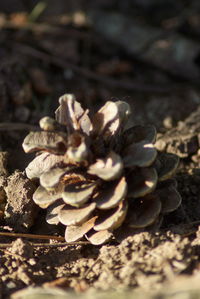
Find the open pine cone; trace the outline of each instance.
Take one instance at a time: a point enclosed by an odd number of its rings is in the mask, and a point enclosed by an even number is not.
[[[122,226],[125,230],[142,228],[152,225],[164,214],[174,210],[181,204],[181,198],[176,189],[176,181],[170,178],[174,175],[178,165],[178,157],[172,154],[158,153],[154,145],[156,137],[156,129],[152,126],[135,126],[125,130],[125,126],[130,113],[130,106],[124,101],[109,101],[90,119],[88,115],[88,110],[84,110],[71,94],[66,94],[59,99],[60,105],[56,111],[56,119],[45,117],[40,120],[41,132],[32,132],[24,139],[23,146],[26,153],[39,151],[39,155],[26,167],[26,175],[31,179],[39,179],[40,185],[34,194],[33,201],[42,208],[47,208],[47,223],[56,224],[60,222],[66,226],[65,237],[67,242],[79,240],[84,236],[93,244],[102,244],[110,239],[116,229]]]

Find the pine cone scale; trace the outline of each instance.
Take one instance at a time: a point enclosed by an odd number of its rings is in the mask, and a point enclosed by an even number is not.
[[[179,157],[173,154],[163,153],[159,155],[158,154],[157,164],[157,168],[156,166],[156,162],[155,165],[158,175],[159,181],[164,181],[171,177],[175,174],[179,164]]]
[[[94,217],[92,218],[80,225],[72,226],[74,225],[68,226],[66,227],[65,234],[65,238],[67,242],[72,242],[77,241],[83,238],[88,232],[92,230],[93,227],[97,217]]]
[[[80,208],[73,208],[69,206],[65,206],[64,208],[59,211],[58,217],[61,223],[65,225],[79,225],[83,223],[88,220],[90,216],[95,209],[96,208],[96,204],[94,202],[92,203],[86,204]]]
[[[34,194],[33,195],[33,199],[37,205],[38,204],[41,208],[46,208],[57,200],[62,197],[62,191],[60,192],[54,192],[47,191],[44,187],[40,186],[36,189],[36,190]]]
[[[127,167],[131,168],[134,167],[147,167],[151,165],[155,160],[157,155],[157,151],[152,143],[147,143],[146,141],[142,141],[140,142],[131,144],[131,145],[126,148],[123,152],[123,158],[124,166]]]
[[[65,203],[66,203],[72,206],[79,207],[88,201],[93,192],[96,187],[96,183],[94,182],[80,181],[80,182],[69,184],[65,186],[65,189],[63,193],[62,192],[62,197]]]
[[[128,219],[128,225],[133,228],[141,228],[146,227],[152,224],[156,219],[160,213],[161,211],[162,206],[158,196],[154,195],[155,194],[151,194],[146,196],[141,199],[140,198],[135,200],[135,201],[132,205],[131,214],[129,218]]]
[[[59,165],[63,164],[64,156],[60,155],[56,155],[48,153],[44,152],[46,153],[42,153],[38,156],[31,162],[29,164],[26,169],[26,174],[29,179],[39,179],[42,174]]]
[[[72,167],[60,168],[56,167],[44,173],[40,176],[40,184],[45,188],[48,190],[50,190],[59,184],[59,183],[62,178],[66,173],[71,171],[74,170],[74,167]]]
[[[118,181],[112,181],[108,183],[105,185],[103,190],[99,191],[99,193],[94,199],[97,205],[97,208],[100,209],[104,210],[114,208],[125,198],[127,193],[128,187],[124,176]]]
[[[145,168],[137,168],[130,173],[128,179],[128,183],[129,187],[128,192],[128,197],[135,198],[142,197],[150,193],[155,189],[157,185],[158,177],[156,170],[152,167],[147,167],[149,168],[143,167]]]
[[[64,208],[65,204],[62,199],[59,199],[57,200],[47,208],[47,210],[46,219],[47,223],[56,225],[60,222],[59,218],[59,214],[60,210]]]
[[[25,139],[23,144],[24,152],[29,153],[41,150],[42,151],[46,151],[52,153],[56,153],[57,155],[58,151],[61,154],[65,153],[66,147],[67,146],[66,141],[67,135],[63,133],[49,132],[44,131],[42,132],[31,132]]]
[[[96,163],[90,166],[87,173],[95,175],[102,179],[106,181],[114,180],[120,177],[122,173],[123,169],[123,163],[120,157],[120,156],[113,152],[110,152],[106,158],[104,159],[98,159]]]
[[[146,140],[147,143],[152,143],[154,144],[156,140],[156,130],[154,126],[145,126],[137,125],[135,126],[130,128],[124,132],[123,137],[127,146],[128,146],[134,142],[135,143],[137,143]]]
[[[85,236],[89,242],[90,241],[93,245],[100,245],[105,243],[109,241],[113,236],[113,235],[109,230],[105,230],[99,231],[98,232],[94,230],[90,230],[89,232],[85,234]]]
[[[101,213],[101,216],[97,218],[97,219],[95,223],[94,230],[97,231],[108,230],[117,229],[123,222],[126,216],[128,208],[128,204],[125,200],[119,203],[118,207],[117,207],[113,209],[109,209],[107,212]]]

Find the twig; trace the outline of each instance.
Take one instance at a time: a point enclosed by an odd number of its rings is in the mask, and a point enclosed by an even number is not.
[[[92,244],[88,241],[76,241],[78,242],[73,242],[67,243],[69,242],[55,243],[51,244],[41,243],[31,243],[31,245],[39,247],[62,247],[67,246],[82,245],[90,245]]]
[[[40,59],[46,62],[47,63],[52,64],[63,69],[70,68],[75,72],[82,76],[102,83],[106,85],[112,86],[116,88],[121,88],[129,90],[134,90],[142,92],[149,92],[166,93],[174,91],[178,87],[174,86],[167,87],[169,86],[164,86],[159,87],[154,85],[148,85],[140,83],[131,82],[120,80],[116,80],[112,78],[104,76],[99,75],[90,70],[80,67],[64,60],[56,57],[52,55],[50,55],[29,46],[16,43],[15,44],[15,50],[27,55],[29,55],[38,59]]]
[[[180,234],[182,238],[183,237],[188,237],[194,235],[196,232],[196,230],[192,231],[191,231],[187,233]]]
[[[69,242],[55,243],[51,243],[53,244],[47,243],[34,243],[30,242],[30,245],[36,247],[48,247],[46,248],[52,247],[50,248],[55,247],[63,247],[67,246],[82,245],[87,245],[92,244],[88,241],[76,241],[78,242],[73,242],[67,243]],[[6,248],[8,248],[12,246],[12,243],[4,243],[0,244],[0,250],[2,250]]]
[[[3,122],[5,123],[0,123],[0,131],[24,131],[22,130],[26,131],[27,129],[27,131],[31,130],[35,131],[39,129],[39,127],[37,126],[32,125],[23,123],[9,123]]]
[[[8,255],[10,255],[16,258],[21,260],[22,258],[23,260],[23,257],[15,253],[11,252],[7,250],[5,250],[4,253]],[[1,249],[1,248],[0,247],[0,249]]]
[[[64,237],[48,235],[29,234],[18,233],[4,232],[0,232],[0,236],[4,236],[18,238],[28,238],[32,239],[49,240],[54,240],[63,241],[65,240]]]
[[[84,279],[86,279],[89,273],[91,272],[95,265],[97,265],[100,261],[101,263],[101,259],[99,258],[97,258],[95,262],[90,266],[92,267],[89,267],[87,271],[86,271],[84,275]]]
[[[200,220],[195,221],[191,222],[190,221],[189,225],[196,225],[200,224]]]
[[[0,237],[2,236],[6,237],[23,238],[33,239],[46,240],[50,240],[65,241],[64,237],[48,235],[29,234],[18,233],[4,232],[0,232]],[[66,242],[50,244],[44,243],[29,243],[33,246],[44,247],[57,247],[64,246],[83,245],[87,245],[91,243],[87,241],[80,241],[78,242],[69,242],[71,243]],[[0,249],[6,248],[12,246],[12,244],[10,243],[2,243],[4,244],[0,244]]]

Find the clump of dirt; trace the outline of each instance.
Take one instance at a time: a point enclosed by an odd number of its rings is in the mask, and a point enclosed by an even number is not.
[[[173,234],[170,231],[166,233],[156,233],[154,234],[146,232],[140,233],[125,240],[117,247],[111,246],[105,246],[101,249],[99,258],[101,259],[102,263],[98,273],[98,279],[95,281],[94,286],[106,290],[113,288],[138,287],[146,290],[159,288],[163,281],[168,280],[180,273],[187,271],[192,263],[197,258],[194,247],[191,248],[191,243],[188,238],[182,238],[181,236]]]
[[[9,291],[14,290],[25,286],[31,284],[32,271],[31,268],[36,262],[33,257],[33,249],[31,245],[27,242],[20,239],[13,242],[11,247],[5,250],[4,254],[2,257],[3,267],[0,268],[1,279],[4,284]]]
[[[7,203],[5,207],[5,221],[6,225],[14,228],[16,232],[24,232],[33,225],[34,219],[38,211],[37,207],[33,201],[32,196],[35,190],[35,186],[33,182],[26,178],[25,174],[21,172],[16,172],[7,178],[7,183],[4,189],[6,193],[7,199],[6,198]]]

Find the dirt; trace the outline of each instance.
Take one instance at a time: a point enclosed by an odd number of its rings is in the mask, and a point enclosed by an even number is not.
[[[97,34],[92,25],[88,25],[83,15],[75,13],[86,3],[77,1],[77,7],[70,1],[74,14],[60,17],[52,15],[51,5],[43,18],[39,16],[37,22],[29,23],[29,13],[4,14],[0,15],[0,56],[1,60],[0,73],[0,230],[0,298],[33,298],[40,299],[46,296],[53,298],[99,298],[132,298],[174,298],[199,298],[200,256],[200,157],[199,147],[200,125],[200,90],[197,82],[183,79],[181,75],[174,75],[158,66],[131,55],[123,48],[106,39],[104,34]],[[32,198],[36,185],[26,177],[24,169],[34,156],[24,154],[21,144],[29,130],[38,130],[38,120],[45,115],[53,116],[54,111],[58,104],[58,97],[67,92],[73,92],[84,107],[94,111],[106,101],[112,98],[127,99],[133,110],[132,124],[154,124],[158,131],[158,147],[180,155],[180,165],[176,176],[179,191],[182,197],[182,205],[174,212],[166,216],[160,229],[140,232],[119,241],[114,241],[102,246],[94,246],[84,242],[67,245],[63,239],[63,226],[48,225],[45,221],[45,212],[34,205]],[[170,26],[168,33],[174,31],[196,41],[199,37],[199,14],[198,1],[190,1],[190,14],[186,15],[182,2],[173,10],[173,1],[166,1],[166,10],[159,6],[156,0],[148,1],[128,1],[124,6],[116,1],[111,1],[109,6],[106,1],[97,0],[89,4],[92,8],[103,8],[110,12],[116,4],[118,12],[136,17],[138,22],[147,26],[157,26],[163,30]],[[153,17],[149,20],[149,10]]]
[[[153,233],[143,232],[128,238],[118,245],[114,244],[105,245],[100,248],[95,248],[90,245],[66,246],[57,246],[54,248],[43,248],[39,246],[32,246],[29,242],[19,239],[13,242],[11,247],[7,248],[2,254],[2,261],[4,265],[0,270],[3,285],[7,287],[3,289],[7,294],[27,286],[42,286],[49,289],[56,287],[60,287],[65,290],[73,289],[77,292],[86,292],[93,290],[103,291],[135,289],[145,292],[154,292],[160,290],[164,282],[171,282],[179,275],[187,274],[196,276],[199,272],[199,236],[188,237],[184,237],[179,234],[174,234],[170,231],[162,232]]]

